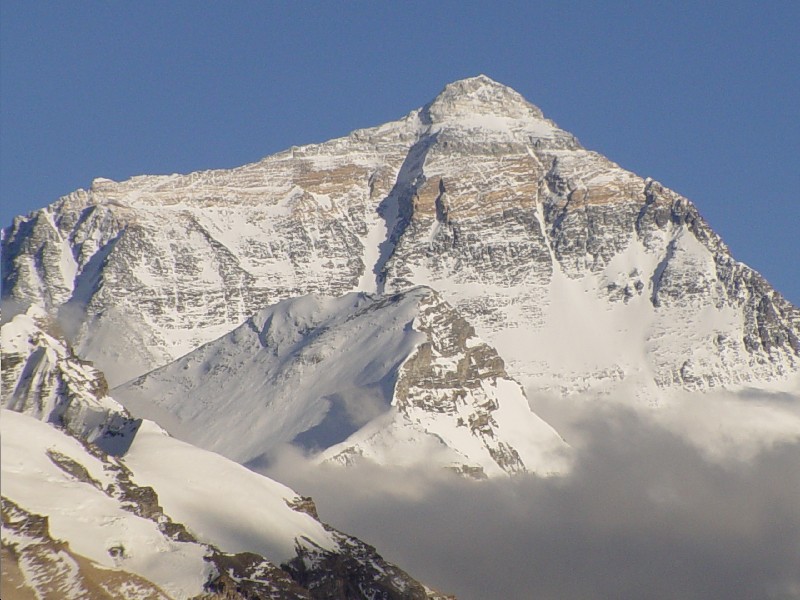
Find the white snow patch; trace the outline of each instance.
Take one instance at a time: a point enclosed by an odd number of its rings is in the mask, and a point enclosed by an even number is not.
[[[153,582],[177,598],[189,598],[201,593],[209,572],[209,565],[203,560],[205,548],[196,544],[176,542],[165,538],[153,521],[141,518],[121,508],[119,503],[91,485],[76,480],[54,464],[45,452],[54,450],[75,460],[89,469],[93,476],[99,473],[98,461],[86,452],[78,441],[48,425],[24,415],[3,409],[0,413],[3,447],[1,456],[3,479],[2,493],[29,512],[48,516],[51,535],[56,539],[67,540],[74,551],[103,566],[122,569],[139,575]],[[108,550],[116,545],[124,548],[124,555],[113,559]]]

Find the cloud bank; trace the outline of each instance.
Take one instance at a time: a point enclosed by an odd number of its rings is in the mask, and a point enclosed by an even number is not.
[[[702,445],[701,430],[682,433],[674,415],[656,420],[629,409],[596,407],[590,411],[575,410],[570,417],[561,416],[578,440],[574,470],[569,476],[558,478],[519,477],[478,483],[440,472],[407,471],[365,466],[351,469],[313,467],[296,453],[285,452],[267,473],[316,499],[322,519],[375,545],[382,553],[421,580],[465,600],[492,599],[714,599],[800,599],[800,441],[781,435],[744,453],[722,454],[723,444]],[[719,422],[724,424],[736,415],[729,414]],[[687,411],[687,420],[699,416]]]

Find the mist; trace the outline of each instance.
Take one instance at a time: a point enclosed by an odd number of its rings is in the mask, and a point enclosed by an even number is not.
[[[376,546],[383,555],[425,583],[464,600],[491,599],[713,599],[740,600],[800,598],[800,442],[792,419],[795,409],[780,414],[781,406],[797,405],[777,398],[774,411],[763,402],[748,405],[742,397],[710,397],[704,412],[724,410],[717,420],[689,432],[684,426],[702,409],[650,413],[612,405],[574,404],[557,415],[570,432],[575,452],[573,469],[568,476],[548,478],[525,476],[486,481],[472,481],[441,471],[392,469],[366,465],[352,468],[313,465],[297,451],[286,450],[266,473],[316,500],[321,519]],[[755,414],[763,416],[750,431],[740,423]],[[715,439],[703,440],[702,431],[717,431]],[[780,417],[787,420],[777,435],[775,421]]]

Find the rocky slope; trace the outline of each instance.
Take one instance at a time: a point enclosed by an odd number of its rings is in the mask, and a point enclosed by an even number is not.
[[[402,119],[321,144],[298,147],[236,169],[157,177],[143,176],[120,182],[102,180],[16,222],[3,233],[3,296],[11,305],[35,303],[60,316],[82,357],[95,361],[115,384],[150,371],[233,329],[265,305],[307,293],[337,296],[350,291],[389,292],[424,284],[438,291],[503,357],[510,374],[531,388],[569,394],[588,389],[606,393],[627,381],[652,400],[664,389],[795,385],[800,361],[800,313],[755,272],[735,260],[692,203],[650,179],[644,179],[587,150],[513,90],[482,76],[449,84],[436,99]]]
[[[510,378],[498,353],[475,335],[473,327],[430,288],[413,288],[405,293],[381,295],[353,293],[337,298],[308,296],[287,300],[263,310],[234,331],[165,366],[113,390],[114,395],[137,414],[156,419],[181,438],[245,464],[256,464],[283,443],[293,443],[311,451],[321,451],[324,460],[348,463],[365,456],[375,462],[394,465],[435,464],[480,476],[527,471],[550,473],[564,470],[566,445],[552,428],[531,412],[521,386]]]
[[[49,530],[47,517],[32,514],[4,497],[0,501],[2,512],[2,582],[0,592],[3,598],[39,600],[87,599],[96,600],[169,600],[169,596],[152,583],[141,577],[123,570],[109,570],[88,559],[73,552],[67,543],[53,538]]]

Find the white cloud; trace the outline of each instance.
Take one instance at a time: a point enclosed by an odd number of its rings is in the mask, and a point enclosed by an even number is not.
[[[800,513],[800,443],[785,436],[772,437],[770,444],[750,444],[747,452],[734,452],[736,435],[724,443],[698,444],[710,430],[701,428],[687,432],[683,425],[697,417],[713,423],[713,411],[722,410],[718,417],[723,429],[758,414],[770,428],[774,425],[772,413],[759,413],[740,396],[727,399],[720,395],[703,408],[683,406],[676,414],[652,418],[647,414],[608,405],[559,415],[579,439],[575,469],[568,477],[543,479],[528,477],[475,482],[437,471],[405,471],[367,466],[350,469],[313,467],[297,453],[285,453],[270,470],[271,475],[316,499],[322,519],[372,544],[419,579],[466,600],[493,598],[518,599],[610,598],[658,600],[664,598],[786,599],[800,597]]]

